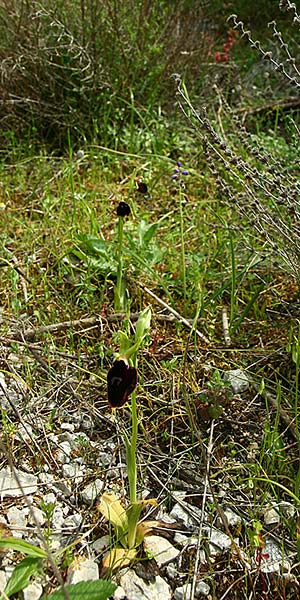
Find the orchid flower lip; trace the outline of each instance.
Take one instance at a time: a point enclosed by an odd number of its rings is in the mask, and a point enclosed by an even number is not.
[[[108,404],[113,408],[121,408],[128,400],[130,395],[134,390],[137,384],[137,371],[135,367],[129,366],[128,362],[125,357],[120,357],[119,359],[114,361],[113,365],[107,375]]]
[[[148,190],[148,188],[147,184],[143,181],[139,180],[137,186],[137,191],[142,194],[144,195],[147,194]]]
[[[129,216],[129,215],[131,211],[130,207],[126,202],[122,201],[121,201],[118,206],[117,209],[117,216],[122,217]]]

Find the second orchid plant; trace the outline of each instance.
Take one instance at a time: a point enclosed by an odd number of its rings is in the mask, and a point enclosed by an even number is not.
[[[107,376],[108,402],[112,409],[121,409],[126,403],[130,403],[131,419],[131,432],[123,434],[126,448],[126,463],[129,485],[129,502],[126,509],[117,496],[111,493],[104,493],[100,499],[99,508],[100,513],[112,524],[114,532],[114,541],[110,550],[104,558],[103,565],[104,570],[112,571],[128,564],[136,557],[138,548],[143,541],[144,537],[157,522],[151,521],[139,522],[143,507],[148,504],[156,506],[156,500],[152,499],[147,500],[137,499],[137,464],[136,453],[138,429],[138,422],[136,388],[138,379],[137,360],[138,351],[143,344],[149,333],[151,320],[151,309],[149,307],[142,311],[137,322],[133,340],[125,332],[119,332],[120,345],[119,352]]]

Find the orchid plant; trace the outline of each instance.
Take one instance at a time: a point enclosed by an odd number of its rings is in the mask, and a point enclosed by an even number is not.
[[[136,453],[138,429],[138,423],[136,389],[138,379],[137,362],[138,351],[147,337],[150,329],[151,317],[151,310],[148,306],[140,315],[136,325],[135,334],[133,340],[125,332],[119,332],[120,345],[119,352],[107,376],[108,402],[112,410],[121,408],[130,400],[131,424],[131,434],[124,433],[124,438],[126,449],[126,463],[129,485],[129,503],[126,509],[116,495],[111,493],[105,492],[100,499],[99,508],[100,513],[112,524],[115,536],[115,542],[103,560],[103,569],[111,571],[127,565],[136,557],[138,547],[142,544],[144,537],[156,525],[156,521],[149,521],[139,522],[142,510],[145,505],[156,505],[156,499],[141,500],[137,496],[137,462]]]

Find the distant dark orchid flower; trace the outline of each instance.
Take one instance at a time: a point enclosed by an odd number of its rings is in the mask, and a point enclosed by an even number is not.
[[[122,360],[116,360],[113,364],[107,375],[108,393],[108,403],[113,408],[121,408],[128,400],[130,395],[134,390],[137,384],[137,372],[136,368],[129,366],[125,360],[121,359]]]
[[[176,166],[173,171],[173,174],[171,175],[171,179],[175,180],[176,179],[180,179],[181,175],[186,176],[190,173],[185,169],[181,169],[182,165],[181,161],[178,161]]]
[[[120,218],[121,217],[129,216],[130,212],[130,206],[125,202],[121,201],[118,206],[117,209],[117,214]]]
[[[146,183],[140,180],[137,183],[137,191],[142,194],[146,195],[148,191],[148,187]]]

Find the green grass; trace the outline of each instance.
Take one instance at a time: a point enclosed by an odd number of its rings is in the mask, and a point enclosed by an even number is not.
[[[170,365],[182,372],[182,358],[186,347],[196,355],[197,372],[192,360],[185,369],[185,383],[193,409],[193,396],[210,383],[211,371],[205,365],[211,364],[222,372],[230,368],[249,366],[252,378],[259,383],[263,377],[269,391],[278,396],[280,390],[280,404],[288,413],[298,433],[298,321],[283,310],[287,302],[293,302],[297,292],[283,271],[271,270],[265,250],[244,223],[239,224],[237,217],[214,196],[212,178],[203,169],[202,157],[184,156],[186,166],[192,165],[186,182],[184,216],[185,263],[186,283],[182,280],[182,214],[178,207],[178,192],[171,179],[173,163],[159,156],[122,154],[85,147],[88,165],[83,175],[78,174],[76,161],[44,155],[31,157],[15,164],[2,163],[2,200],[4,205],[1,212],[2,280],[1,305],[7,318],[38,326],[105,313],[112,308],[115,277],[113,260],[117,253],[116,234],[116,206],[120,199],[129,202],[133,214],[124,225],[124,263],[131,312],[137,311],[150,300],[139,285],[144,284],[185,317],[192,320],[199,314],[198,327],[212,342],[203,355],[202,342],[187,338],[188,333],[183,326],[161,325],[154,320],[154,336],[162,336],[150,360],[145,357],[145,403],[149,397],[155,419],[148,426],[148,435],[160,439],[160,417],[151,400],[150,389],[159,386],[165,398],[163,405],[169,406]],[[284,432],[279,413],[269,407],[262,422],[253,426],[258,429],[263,461],[255,474],[282,484],[293,492],[298,471],[295,458],[289,459],[289,450],[278,456],[277,444]],[[63,351],[79,356],[82,352],[94,356],[96,341],[93,333],[79,336],[71,331],[66,334],[43,336],[43,353],[51,361]],[[83,248],[81,241],[84,234],[102,241],[107,251],[107,261]],[[222,329],[221,308],[227,305],[232,343],[231,348],[225,348]],[[36,366],[31,365],[21,373],[28,385],[35,387]],[[143,196],[137,192],[134,181],[137,176],[147,182],[150,194]],[[151,368],[156,352],[166,344],[165,361]],[[100,373],[93,363],[89,370],[104,379],[107,352],[104,348],[104,362]],[[108,349],[113,347],[109,326],[105,333]],[[175,385],[175,395],[180,394],[180,378]],[[247,462],[243,464],[243,479],[247,478]],[[266,405],[261,395],[260,406],[263,415]],[[282,488],[275,489],[278,497],[285,497]],[[286,351],[290,331],[293,341]],[[263,493],[266,484],[262,481],[258,484]],[[289,461],[288,482],[284,471]],[[226,444],[226,426],[221,443]],[[153,301],[154,314],[160,307]],[[83,371],[78,364],[79,378]],[[201,431],[203,426],[200,421],[197,425]]]

